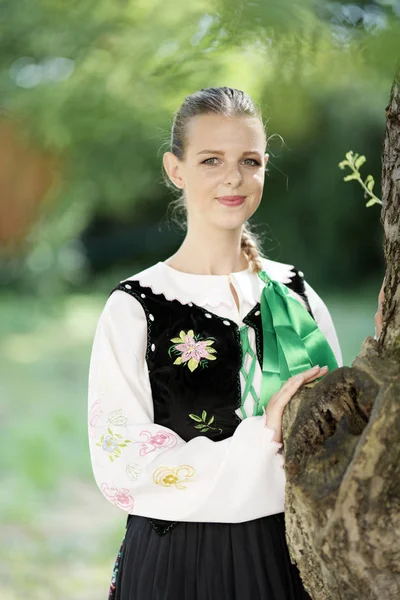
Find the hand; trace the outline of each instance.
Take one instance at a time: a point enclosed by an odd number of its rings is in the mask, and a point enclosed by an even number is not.
[[[329,368],[316,366],[294,376],[290,377],[275,394],[273,394],[268,403],[265,413],[265,426],[276,431],[273,441],[282,442],[282,418],[284,409],[286,405],[302,385],[322,376],[327,374]]]
[[[385,277],[384,277],[381,289],[378,296],[378,308],[376,312],[374,317],[375,329],[375,339],[379,339],[382,330],[383,324],[383,318],[382,309],[385,296],[384,295]]]

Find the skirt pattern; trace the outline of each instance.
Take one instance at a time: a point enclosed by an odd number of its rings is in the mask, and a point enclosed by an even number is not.
[[[160,520],[156,529],[146,516],[128,515],[126,532],[114,565],[109,593],[110,600],[312,600],[304,588],[296,565],[291,563],[286,541],[284,512],[241,523],[210,523],[178,522],[172,527],[162,527]]]

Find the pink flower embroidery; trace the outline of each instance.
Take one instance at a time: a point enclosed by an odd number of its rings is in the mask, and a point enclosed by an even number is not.
[[[129,489],[123,488],[110,487],[107,483],[102,483],[100,487],[103,493],[113,504],[122,509],[128,512],[133,509],[134,505],[134,497],[130,494]]]
[[[153,434],[148,431],[144,431],[140,432],[140,436],[145,436],[145,441],[135,443],[141,443],[140,451],[139,452],[140,456],[146,455],[152,452],[158,448],[171,448],[177,445],[177,436],[164,430],[160,430]]]
[[[92,405],[89,412],[89,419],[90,437],[95,438],[96,434],[95,428],[98,421],[98,420],[103,412],[100,401],[98,398]]]
[[[186,364],[192,372],[199,366],[206,366],[208,360],[216,360],[215,349],[210,346],[215,342],[215,338],[211,338],[206,340],[201,340],[199,336],[194,334],[194,330],[190,330],[186,333],[185,331],[180,331],[179,338],[172,338],[171,340],[175,344],[169,348],[169,354],[171,357],[171,352],[181,354],[173,363],[179,365]]]

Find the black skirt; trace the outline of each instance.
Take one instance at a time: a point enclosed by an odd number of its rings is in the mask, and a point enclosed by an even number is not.
[[[186,522],[170,523],[159,521],[152,521],[145,517],[129,515],[125,535],[114,566],[108,600],[311,600],[302,584],[297,567],[291,563],[286,542],[284,512],[250,521],[235,524]]]

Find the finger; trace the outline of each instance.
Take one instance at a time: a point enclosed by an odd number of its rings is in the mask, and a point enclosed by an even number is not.
[[[375,331],[375,339],[377,339],[380,337],[383,326],[383,319],[382,312],[378,310],[374,317]]]
[[[385,276],[378,296],[378,306],[382,307],[385,297],[384,291],[385,285],[385,281],[386,277]]]
[[[278,392],[273,395],[271,399],[272,401],[271,405],[282,408],[288,403],[302,385],[327,374],[328,369],[317,366],[290,378],[285,382]]]
[[[316,366],[288,379],[282,387],[281,390],[285,391],[288,390],[292,392],[292,390],[296,390],[304,383],[318,377],[322,374],[326,374],[329,370],[325,367],[323,368]]]

